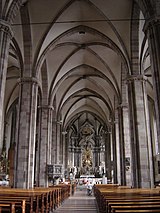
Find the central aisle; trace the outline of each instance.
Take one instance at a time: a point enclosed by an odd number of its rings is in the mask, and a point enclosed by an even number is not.
[[[57,209],[52,212],[57,213],[78,213],[76,212],[83,213],[97,213],[99,212],[97,207],[96,202],[94,195],[88,196],[86,190],[87,189],[77,189],[75,193],[71,196]]]

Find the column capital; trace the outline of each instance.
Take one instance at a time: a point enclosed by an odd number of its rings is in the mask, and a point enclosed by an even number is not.
[[[105,135],[110,135],[112,133],[111,130],[109,131],[105,131]]]
[[[54,110],[54,107],[50,105],[40,105],[42,106],[38,106],[38,108],[43,109],[49,109]]]
[[[128,77],[126,79],[126,83],[130,83],[135,81],[139,81],[144,82],[142,81],[147,81],[147,77],[143,75],[128,75]]]
[[[145,23],[143,29],[143,30],[145,34],[148,30],[148,29],[152,27],[160,24],[160,16],[153,16],[149,18],[150,19],[145,20]]]
[[[78,136],[72,136],[71,139],[74,140],[78,139]]]
[[[40,83],[38,79],[34,77],[23,77],[21,78],[20,78],[16,81],[20,84],[31,83],[34,83],[40,85]]]
[[[122,103],[118,105],[117,108],[118,109],[124,108],[128,108],[128,104],[126,103]]]
[[[10,37],[11,39],[13,36],[13,31],[12,31],[10,23],[9,23],[6,21],[2,19],[0,19],[0,30],[1,30],[8,34]]]

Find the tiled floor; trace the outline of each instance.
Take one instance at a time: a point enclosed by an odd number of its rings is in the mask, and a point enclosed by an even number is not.
[[[70,196],[59,208],[54,211],[54,213],[97,213],[99,212],[97,207],[95,197],[93,195],[89,196],[88,197],[87,192],[85,188],[81,189],[77,189],[74,195]]]

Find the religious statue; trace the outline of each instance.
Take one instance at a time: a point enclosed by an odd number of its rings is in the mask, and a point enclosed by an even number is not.
[[[88,148],[90,147],[86,147],[86,149],[84,151],[83,158],[82,156],[83,160],[83,167],[87,167],[85,166],[89,167],[92,167],[92,162],[91,149]]]

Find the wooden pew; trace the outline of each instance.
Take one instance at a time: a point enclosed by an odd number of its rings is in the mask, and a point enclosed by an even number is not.
[[[48,211],[49,212],[48,194],[48,191],[46,190],[21,189],[9,189],[11,190],[6,190],[0,191],[0,202],[4,201],[13,202],[19,202],[19,203],[23,200],[25,200],[25,209],[21,203],[22,212],[25,212],[24,209],[31,213],[35,212],[38,213],[42,212],[43,213]]]
[[[57,184],[59,185],[51,186],[49,187],[53,189],[58,189],[55,193],[55,198],[56,196],[55,203],[55,209],[61,205],[64,201],[65,200],[71,195],[71,186],[72,188],[71,184]]]
[[[15,209],[15,203],[11,202],[13,203],[0,203],[0,213],[2,213],[2,211],[5,212],[3,211],[8,212],[15,213],[16,212]]]
[[[137,204],[129,205],[130,204],[126,205],[122,206],[123,205],[116,206],[118,205],[112,205],[111,207],[111,211],[109,212],[114,213],[118,210],[124,211],[125,210],[129,210],[127,211],[134,210],[146,210],[144,211],[151,210],[159,210],[160,212],[160,205],[157,205],[153,203],[152,204],[148,204],[146,203],[145,205],[141,205]]]
[[[122,197],[122,198],[117,199],[111,198],[113,199],[108,199],[106,202],[106,208],[105,212],[111,212],[111,208],[113,204],[115,206],[122,205],[120,206],[132,205],[139,204],[137,205],[153,204],[159,205],[160,203],[160,198],[158,199],[142,198],[141,199],[137,198],[131,199],[127,199]]]
[[[122,209],[124,210],[115,210],[115,213],[136,213],[134,212],[139,213],[151,213],[149,212],[157,213],[158,212],[159,213],[160,212],[159,208],[158,210],[156,209],[152,210],[154,209],[151,210],[147,209],[148,210],[143,210],[137,209],[139,210],[135,210],[129,209],[131,210],[126,210]]]
[[[113,190],[119,187],[119,184],[95,184],[93,188],[93,192],[97,201],[97,204],[100,212],[103,212],[104,210],[104,208],[103,208],[105,204],[102,202],[104,202],[103,197],[103,193],[100,191],[106,190],[104,191],[108,190],[106,191],[111,190]]]
[[[64,185],[58,185],[56,186],[49,187],[45,188],[41,187],[37,187],[33,189],[26,189],[4,188],[0,188],[0,211],[4,210],[2,209],[4,208],[8,208],[8,212],[14,212],[14,210],[10,211],[9,209],[11,209],[11,205],[15,207],[15,211],[19,209],[23,213],[27,212],[32,213],[46,213],[51,211],[59,206],[70,194],[70,186]]]
[[[25,210],[29,211],[31,213],[35,210],[35,212],[45,212],[42,210],[40,210],[38,204],[40,199],[44,199],[41,197],[43,197],[42,193],[40,194],[34,193],[36,192],[31,192],[24,190],[19,191],[19,190],[15,189],[17,190],[6,191],[0,192],[0,202],[15,202],[16,205],[15,208],[21,207],[23,213],[25,212]],[[24,205],[25,202],[25,207]]]
[[[62,188],[58,185],[54,186],[50,186],[50,189],[51,187],[54,191],[54,196],[53,194],[54,202],[54,207],[53,208],[55,209],[59,207],[61,205],[62,201]]]
[[[45,212],[46,211],[52,211],[52,210],[57,208],[60,204],[61,205],[64,195],[61,195],[65,192],[62,191],[62,187],[57,185],[58,186],[54,186],[46,188],[41,187],[37,187],[34,189],[40,192],[46,192],[47,194],[48,195],[44,197]]]
[[[102,186],[104,187],[95,186],[94,193],[95,191],[95,195],[99,209],[99,210],[101,213],[106,212],[104,213],[108,212],[111,213],[114,208],[111,211],[110,204],[108,203],[114,202],[118,203],[119,201],[119,204],[114,204],[117,206],[124,206],[123,203],[128,201],[128,202],[132,203],[134,199],[134,202],[138,202],[140,198],[141,202],[145,202],[145,201],[150,203],[150,207],[147,208],[153,208],[154,210],[159,207],[155,205],[160,205],[160,190],[155,189],[129,189],[126,187],[122,187],[118,188],[114,187],[108,187]],[[140,205],[140,210],[144,210],[142,208],[143,204]],[[134,207],[130,207],[131,211],[133,208]],[[126,203],[126,206],[128,205],[128,206],[130,205]],[[119,207],[119,210],[121,210],[121,207]],[[124,208],[128,208],[126,207],[124,207]],[[136,211],[138,209],[137,207]]]

